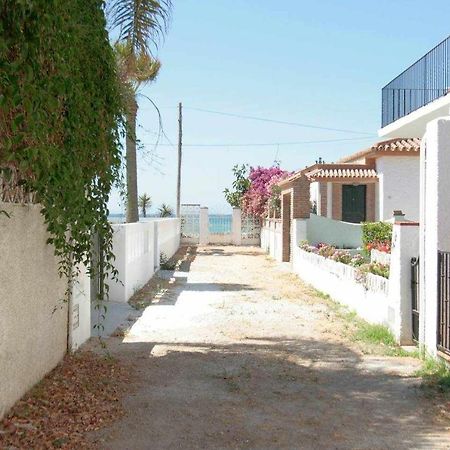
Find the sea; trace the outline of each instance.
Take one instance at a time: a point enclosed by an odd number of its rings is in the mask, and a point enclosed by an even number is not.
[[[232,214],[209,214],[209,232],[213,234],[218,234],[231,233],[232,229]],[[115,213],[117,214],[109,214],[109,221],[112,223],[125,223],[125,214]],[[152,218],[158,218],[159,216],[155,214],[147,215],[147,219]],[[143,219],[143,216],[139,217]]]

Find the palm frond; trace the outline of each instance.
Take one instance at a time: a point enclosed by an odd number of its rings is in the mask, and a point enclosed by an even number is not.
[[[119,29],[119,40],[129,42],[135,55],[143,52],[151,54],[155,46],[157,48],[160,38],[166,33],[171,14],[172,4],[172,0],[109,0],[107,9],[112,29]]]

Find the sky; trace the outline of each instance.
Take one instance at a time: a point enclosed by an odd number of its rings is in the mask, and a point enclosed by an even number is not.
[[[232,167],[236,164],[271,166],[276,159],[283,169],[294,171],[313,163],[320,156],[327,162],[333,162],[343,156],[365,148],[376,142],[381,116],[381,88],[450,34],[450,1],[384,0],[371,1],[341,0],[304,1],[300,0],[174,0],[174,9],[169,31],[157,54],[163,66],[156,82],[144,87],[139,98],[138,127],[137,135],[143,147],[138,158],[138,191],[152,196],[152,212],[163,203],[176,206],[178,103],[183,103],[182,203],[199,203],[215,213],[227,213],[231,210],[224,199],[223,190],[233,182]],[[123,212],[124,207],[117,192],[113,192],[110,203],[111,213]],[[158,139],[158,116],[148,97],[160,108],[165,136]],[[290,125],[234,116],[247,116],[292,123]]]

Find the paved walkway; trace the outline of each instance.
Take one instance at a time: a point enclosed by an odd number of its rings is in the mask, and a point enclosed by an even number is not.
[[[168,291],[145,310],[124,338],[110,338],[108,345],[112,353],[135,367],[135,377],[125,402],[126,414],[122,420],[94,436],[98,448],[117,449],[423,449],[450,448],[450,436],[443,423],[434,418],[432,404],[418,388],[418,380],[410,376],[419,365],[415,359],[365,356],[341,333],[344,325],[310,290],[284,269],[278,267],[256,248],[208,247],[199,249],[182,265]]]

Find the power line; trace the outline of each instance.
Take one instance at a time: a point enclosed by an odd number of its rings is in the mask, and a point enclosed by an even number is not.
[[[187,144],[183,143],[183,147],[249,147],[272,146],[288,146],[309,144],[332,143],[348,141],[356,141],[372,139],[377,136],[372,134],[372,136],[353,138],[332,139],[328,140],[312,140],[308,141],[288,142],[257,143],[246,143],[242,144],[238,143],[208,144],[203,143],[199,144]],[[169,146],[173,147],[173,144],[157,143],[142,143],[143,145],[162,146]]]
[[[183,107],[186,109],[207,113],[220,115],[239,118],[260,121],[280,124],[299,127],[339,132],[343,132],[351,134],[358,134],[373,135],[373,133],[344,129],[325,127],[295,122],[290,122],[253,116],[231,113],[217,111],[199,108],[189,107]]]

